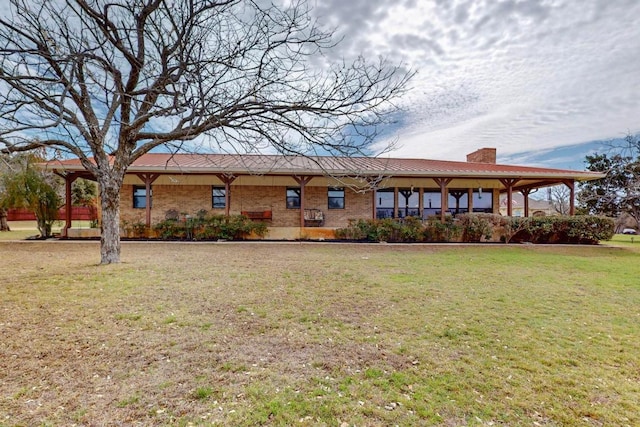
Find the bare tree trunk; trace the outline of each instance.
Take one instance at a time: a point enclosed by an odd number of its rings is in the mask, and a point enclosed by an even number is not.
[[[412,74],[404,64],[395,66],[380,58],[371,64],[362,57],[329,63],[314,61],[312,55],[332,52],[339,40],[315,22],[311,2],[303,0],[280,6],[259,1],[150,1],[110,2],[106,0],[46,1],[12,0],[1,4],[9,12],[0,14],[0,152],[25,152],[50,147],[78,156],[86,170],[99,181],[102,213],[101,261],[104,265],[120,261],[119,219],[120,189],[126,169],[138,158],[153,149],[164,145],[174,152],[200,148],[187,142],[202,135],[202,149],[254,152],[265,143],[276,153],[307,155],[319,152],[352,157],[373,151],[381,155],[388,147],[372,146],[382,126],[392,122],[400,108],[394,101],[404,94]],[[45,138],[46,130],[64,128],[71,138]],[[24,137],[31,129],[43,137],[35,141]]]
[[[122,180],[108,176],[103,176],[98,179],[100,190],[102,216],[101,231],[101,264],[119,263],[121,247],[120,242],[120,191]]]
[[[7,209],[3,208],[0,208],[0,231],[10,231],[10,229],[8,225],[7,216],[8,218],[8,213]]]

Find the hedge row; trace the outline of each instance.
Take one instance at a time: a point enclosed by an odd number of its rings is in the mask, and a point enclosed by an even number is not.
[[[193,217],[167,219],[152,226],[153,235],[148,235],[149,231],[144,223],[123,223],[123,228],[128,236],[136,238],[145,237],[154,237],[166,240],[238,240],[243,239],[252,234],[261,237],[267,234],[267,226],[264,222],[253,221],[242,215],[225,216],[221,215],[198,215]]]
[[[610,218],[594,216],[556,216],[523,218],[486,214],[461,214],[455,218],[447,217],[443,222],[438,218],[431,218],[426,221],[411,217],[400,220],[392,219],[370,220],[352,220],[347,227],[336,230],[336,238],[346,240],[381,242],[393,242],[512,242],[596,244],[602,240],[610,240],[614,233],[614,221]]]
[[[459,227],[452,218],[448,218],[443,222],[433,219],[424,222],[418,218],[412,217],[408,217],[401,220],[391,219],[389,218],[377,220],[364,219],[350,220],[348,226],[344,228],[335,229],[335,235],[337,239],[342,240],[366,241],[377,242],[383,241],[390,242],[444,242],[454,240],[460,233]]]

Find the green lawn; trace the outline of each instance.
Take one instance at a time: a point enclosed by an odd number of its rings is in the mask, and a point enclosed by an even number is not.
[[[98,244],[71,242],[0,242],[3,265],[0,314],[0,425],[225,425],[381,426],[394,425],[518,425],[529,426],[640,425],[640,266],[637,245],[616,238],[614,247],[507,245],[464,246],[412,245],[233,243],[216,244],[124,243],[122,264],[98,267]]]
[[[36,236],[39,234],[37,228],[35,221],[10,221],[8,224],[11,230],[12,231],[6,232],[0,232],[0,241],[13,240],[22,240],[32,236]],[[56,230],[58,232],[60,227],[58,225]]]
[[[11,231],[9,232],[0,232],[0,241],[13,240],[22,240],[31,237],[37,237],[39,234],[36,223],[35,221],[10,221],[8,224]],[[90,224],[89,221],[81,221],[77,220],[72,223],[75,228],[89,228]],[[64,226],[64,221],[58,221],[53,224],[52,231],[54,233],[59,233]]]
[[[640,235],[631,235],[615,234],[612,240],[608,242],[603,242],[605,243],[615,245],[624,245],[622,246],[631,245],[637,245],[640,249]]]

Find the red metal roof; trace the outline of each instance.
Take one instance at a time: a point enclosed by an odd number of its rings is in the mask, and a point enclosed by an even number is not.
[[[128,169],[128,173],[154,172],[188,174],[219,173],[233,174],[306,175],[363,175],[441,177],[474,177],[503,178],[516,177],[573,179],[580,181],[601,178],[602,174],[593,172],[498,164],[419,159],[371,157],[314,157],[267,155],[211,154],[178,154],[148,153],[137,159]],[[79,159],[51,161],[47,166],[54,169],[70,171],[84,171]]]

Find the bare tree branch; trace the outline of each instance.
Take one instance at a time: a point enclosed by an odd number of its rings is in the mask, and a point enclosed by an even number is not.
[[[233,147],[243,151],[307,155],[320,153],[350,156],[367,154],[382,125],[392,120],[399,107],[392,102],[404,93],[413,73],[382,59],[372,64],[363,58],[327,65],[311,60],[336,45],[331,31],[324,31],[311,16],[307,0],[294,0],[287,8],[256,0],[65,0],[10,0],[11,12],[0,17],[0,151],[27,151],[37,147],[53,147],[78,158],[100,183],[105,235],[117,234],[120,185],[129,164],[154,148],[163,146],[182,151],[220,151]],[[105,252],[103,239],[103,263],[118,259],[119,243],[112,244],[111,256]]]
[[[563,184],[561,185],[553,186],[548,189],[549,193],[549,200],[553,208],[558,214],[563,215],[570,215],[570,201],[571,193],[570,188]]]

